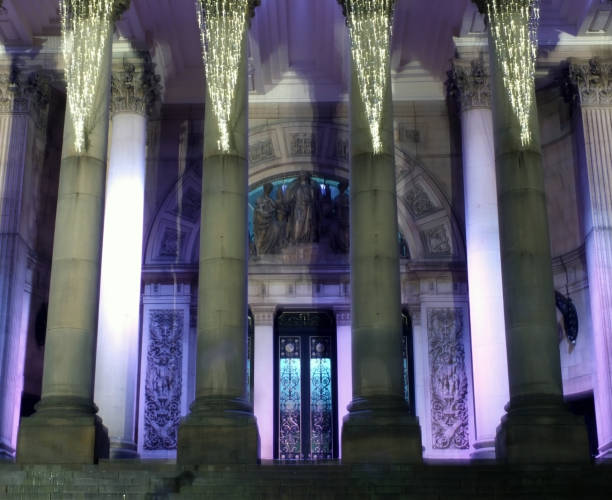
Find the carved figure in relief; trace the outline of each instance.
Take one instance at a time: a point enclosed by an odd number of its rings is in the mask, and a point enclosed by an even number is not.
[[[306,172],[301,172],[298,178],[290,184],[285,195],[285,202],[290,209],[287,228],[287,239],[291,244],[309,243],[318,241],[318,216],[317,205],[320,191],[313,185],[310,174]]]
[[[333,202],[333,212],[334,216],[333,220],[332,229],[330,236],[330,248],[336,253],[348,253],[350,242],[350,233],[349,229],[350,221],[349,197],[346,191],[348,187],[348,183],[342,180],[338,185],[339,193]]]
[[[263,193],[256,202],[254,212],[253,226],[254,228],[254,240],[256,251],[258,255],[278,253],[282,246],[282,239],[283,235],[282,228],[282,211],[277,202],[271,197],[273,186],[271,183],[266,183],[263,189]]]

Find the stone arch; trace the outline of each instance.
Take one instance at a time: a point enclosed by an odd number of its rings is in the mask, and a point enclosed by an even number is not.
[[[249,133],[249,190],[254,188],[271,179],[294,175],[302,170],[340,180],[349,178],[349,131],[347,126],[339,124],[316,124],[301,122],[284,122],[253,127]],[[442,261],[463,260],[465,255],[463,239],[448,199],[424,166],[400,148],[395,148],[397,178],[398,214],[399,227],[407,242],[409,253],[412,259]],[[146,265],[197,265],[199,241],[201,177],[195,169],[189,169],[179,179],[159,208],[146,240],[144,260]]]

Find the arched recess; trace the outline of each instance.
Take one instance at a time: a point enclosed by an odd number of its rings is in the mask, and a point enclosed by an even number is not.
[[[347,126],[335,123],[317,124],[310,122],[284,122],[253,127],[249,133],[249,191],[270,180],[296,175],[303,170],[327,178],[340,180],[349,178],[349,132]],[[463,239],[450,203],[434,179],[420,162],[397,147],[395,153],[396,161],[399,228],[407,243],[410,257],[414,260],[429,260],[438,261],[463,260],[465,256]],[[145,265],[152,267],[175,266],[196,266],[198,261],[200,216],[201,177],[195,169],[188,169],[178,181],[160,206],[146,240],[144,260]]]

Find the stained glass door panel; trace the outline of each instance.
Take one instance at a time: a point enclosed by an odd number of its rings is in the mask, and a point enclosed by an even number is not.
[[[337,458],[337,415],[336,392],[335,353],[334,335],[320,328],[299,328],[300,324],[285,328],[279,328],[276,344],[277,348],[277,357],[275,361],[277,409],[275,423],[276,432],[275,457],[281,460],[329,460]]]

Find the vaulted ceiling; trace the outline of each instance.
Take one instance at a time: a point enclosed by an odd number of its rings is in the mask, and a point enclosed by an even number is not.
[[[249,60],[251,76],[252,99],[256,101],[336,100],[345,98],[348,78],[348,38],[343,16],[336,0],[262,0],[253,20],[249,36]],[[483,23],[470,0],[397,0],[392,47],[392,64],[396,99],[432,98],[441,93],[445,75],[455,51],[454,36],[482,36]],[[203,100],[203,69],[193,0],[132,0],[129,8],[117,25],[118,35],[128,40],[137,48],[150,50],[164,78],[166,102],[199,102]],[[610,5],[600,0],[541,0],[542,18],[540,34],[541,44],[555,44],[564,37],[591,36],[595,38],[612,34]],[[0,10],[0,40],[8,47],[43,46],[47,37],[58,37],[60,30],[58,0],[4,0],[4,5]]]

